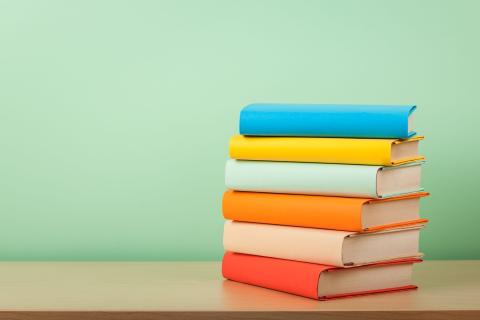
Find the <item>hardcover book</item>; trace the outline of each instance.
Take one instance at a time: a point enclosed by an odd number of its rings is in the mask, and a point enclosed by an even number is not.
[[[426,223],[427,219],[421,219],[419,214],[420,208],[420,198],[429,195],[425,192],[422,192],[384,199],[340,197],[309,195],[263,193],[228,190],[224,193],[222,205],[224,219],[248,222],[284,225],[303,227],[318,228],[358,232],[362,232],[386,229],[422,223]]]
[[[226,252],[222,264],[222,273],[224,277],[231,280],[293,294],[319,300],[325,300],[351,296],[412,289],[417,287],[411,283],[413,264],[422,261],[415,258],[344,269],[321,264],[316,264],[257,256]]]
[[[417,136],[406,140],[390,139],[369,139],[335,138],[289,137],[256,137],[237,135],[230,139],[230,157],[234,159],[247,160],[306,162],[333,163],[350,164],[377,165],[391,166],[425,159],[418,152],[418,144],[424,137]]]
[[[223,240],[224,248],[227,251],[299,261],[324,264],[342,267],[368,264],[385,261],[422,256],[419,252],[419,235],[422,225],[364,233],[359,233],[344,231],[299,227],[240,222],[236,221],[226,221],[224,225],[224,236]]]
[[[376,105],[345,105],[323,104],[264,104],[258,103],[247,106],[240,111],[240,134],[258,136],[307,136],[330,137],[377,138],[408,138],[416,134],[412,129],[412,114],[417,107],[410,105],[398,106]]]
[[[260,161],[249,161],[228,159],[226,164],[225,177],[226,186],[231,189],[241,191],[300,194],[324,195],[350,197],[383,198],[422,191],[420,182],[421,170],[421,162],[410,163],[397,166],[377,166],[334,164]]]

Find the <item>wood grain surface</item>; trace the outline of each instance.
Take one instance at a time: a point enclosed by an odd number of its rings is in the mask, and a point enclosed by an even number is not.
[[[0,319],[76,319],[281,319],[457,319],[480,319],[480,261],[427,261],[415,266],[414,282],[420,286],[419,290],[381,294],[320,302],[287,294],[221,279],[220,262],[0,262]]]

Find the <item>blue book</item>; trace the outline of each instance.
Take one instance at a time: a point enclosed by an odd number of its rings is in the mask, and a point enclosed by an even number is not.
[[[412,105],[345,105],[323,104],[270,104],[256,103],[244,107],[240,114],[240,134],[255,136],[294,136],[327,137],[374,138],[409,138],[417,133],[411,129],[412,114],[416,107]]]

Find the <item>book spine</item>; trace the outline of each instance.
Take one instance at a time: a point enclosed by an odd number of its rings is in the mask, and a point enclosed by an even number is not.
[[[309,162],[351,164],[374,165],[392,165],[391,156],[391,145],[396,140],[380,139],[346,139],[338,138],[272,137],[250,137],[236,135],[230,141],[230,157],[234,159],[247,160],[280,161]]]
[[[223,259],[222,266],[222,273],[225,278],[235,281],[298,295],[314,299],[318,299],[318,280],[321,272],[333,267],[320,266],[313,264],[262,257],[226,252]]]
[[[224,193],[222,204],[222,209],[225,219],[249,222],[317,228],[351,231],[363,231],[361,220],[362,208],[364,203],[370,200],[362,198],[345,198],[303,195],[243,192],[229,190]]]
[[[223,242],[225,250],[247,254],[314,263],[343,267],[342,251],[344,238],[354,233],[352,232],[287,226],[251,223],[232,221],[226,221],[224,225],[224,238]],[[318,250],[320,246],[323,250]]]
[[[242,191],[301,194],[372,198],[377,198],[377,173],[380,167],[376,166],[329,164],[317,163],[278,162],[262,161],[246,161],[229,159],[226,164],[225,179],[226,186],[231,189]]]

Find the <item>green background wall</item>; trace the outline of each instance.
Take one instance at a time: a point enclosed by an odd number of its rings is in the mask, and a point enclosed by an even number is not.
[[[92,1],[2,1],[0,5],[0,259],[83,260],[177,260],[220,259],[222,230],[221,203],[224,170],[229,136],[237,132],[238,113],[242,106],[251,102],[418,104],[415,124],[426,137],[421,151],[429,158],[424,170],[424,185],[433,195],[422,203],[423,214],[432,221],[422,235],[422,248],[428,259],[480,259],[480,211],[478,190],[480,153],[478,146],[480,47],[478,39],[480,1]]]

